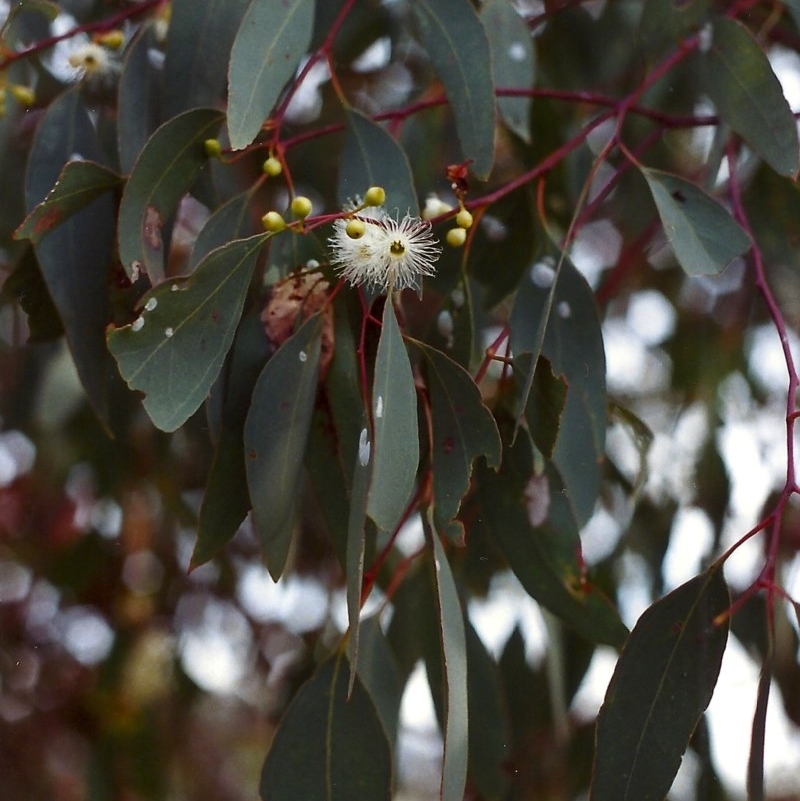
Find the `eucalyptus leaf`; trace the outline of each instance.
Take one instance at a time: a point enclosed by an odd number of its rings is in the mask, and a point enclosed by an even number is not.
[[[495,116],[494,84],[490,68],[491,54],[488,37],[470,0],[415,0],[411,7],[422,42],[430,57],[433,67],[443,84],[452,107],[463,158],[472,162],[471,169],[479,179],[486,180],[491,172],[494,158],[494,138]]]
[[[411,496],[419,460],[419,437],[418,432],[416,390],[407,351],[400,332],[391,298],[387,298],[384,308],[382,329],[375,364],[372,403],[373,430],[371,448],[372,473],[367,503],[367,513],[382,531],[393,532],[400,521]]]
[[[313,32],[315,1],[311,0],[252,0],[239,28],[233,44],[228,74],[229,91],[228,104],[228,126],[231,145],[234,149],[244,148],[253,141],[309,47]]]
[[[705,78],[705,89],[723,119],[780,175],[796,177],[800,153],[796,123],[791,109],[766,54],[752,34],[740,22],[722,17],[714,19],[710,46],[704,54]]]
[[[453,576],[446,554],[437,534],[431,530],[431,539],[433,548],[436,590],[443,662],[445,698],[444,751],[440,797],[444,801],[463,801],[468,761],[468,695],[466,638],[462,610]]]
[[[386,207],[390,212],[396,210],[400,217],[406,214],[416,215],[420,211],[408,160],[401,146],[384,128],[356,110],[348,110],[346,114],[347,122],[345,141],[339,164],[337,192],[340,205],[364,194],[371,186],[382,186],[386,193]]]
[[[339,654],[323,662],[314,675],[298,692],[282,719],[263,767],[260,784],[261,801],[297,801],[301,799],[317,799],[321,801],[353,801],[358,798],[373,801],[389,801],[392,797],[392,768],[389,742],[376,707],[358,676],[349,695],[347,661]]]
[[[42,276],[60,317],[80,379],[95,413],[108,426],[108,381],[112,368],[105,345],[105,329],[109,315],[107,285],[112,259],[114,228],[114,200],[108,193],[97,194],[91,191],[82,198],[78,209],[70,208],[67,221],[55,228],[49,227],[40,216],[34,222],[35,250]],[[44,203],[69,161],[87,160],[94,163],[98,169],[89,168],[96,178],[103,169],[104,156],[95,130],[80,93],[69,90],[55,99],[41,118],[32,142],[25,181],[26,206],[29,213]],[[59,204],[55,200],[55,205],[45,211],[45,219]],[[68,213],[62,207],[56,214]]]
[[[694,184],[675,175],[650,169],[641,170],[654,199],[665,233],[682,268],[689,276],[715,275],[721,272],[732,260],[746,251],[751,245],[750,239],[740,226],[720,204]]]
[[[15,238],[28,238],[37,245],[50,232],[73,214],[83,208],[94,200],[122,183],[122,178],[104,166],[91,161],[82,160],[67,162],[46,198],[33,209],[15,233]]]
[[[463,524],[454,520],[464,497],[469,488],[473,462],[478,456],[485,456],[489,467],[499,468],[502,451],[500,436],[491,413],[483,403],[479,390],[470,376],[462,367],[434,348],[422,347],[427,363],[428,385],[431,403],[432,441],[431,445],[435,520],[440,531],[463,543],[464,531]],[[449,530],[454,523],[454,533]]]
[[[226,73],[232,45],[250,0],[173,0],[167,39],[164,73],[164,101],[166,116],[170,118],[184,111],[198,107],[215,106],[222,97],[226,83]]]
[[[718,564],[679,587],[644,612],[631,633],[619,659],[598,718],[594,770],[590,801],[662,801],[667,795],[693,731],[710,700],[717,680],[728,635],[730,595]]]
[[[258,254],[269,234],[263,234],[242,240],[235,240],[208,255],[191,276],[162,283],[142,298],[143,307],[140,316],[129,325],[108,331],[108,348],[117,360],[121,374],[131,388],[145,393],[144,406],[156,426],[165,431],[173,431],[185,422],[202,404],[218,374],[237,327]]]
[[[532,37],[522,18],[509,0],[487,0],[481,7],[480,15],[490,43],[494,79],[498,89],[521,90],[533,90],[535,78],[535,55]],[[526,143],[531,142],[531,130],[530,119],[531,97],[501,96],[496,100],[503,123]]]
[[[284,342],[266,364],[253,389],[252,401],[245,425],[244,436],[248,485],[253,511],[254,526],[263,548],[267,567],[275,581],[282,574],[287,560],[300,488],[304,456],[319,379],[319,360],[322,332],[321,315],[314,315],[304,322],[297,332]]]
[[[215,137],[224,115],[214,109],[193,109],[177,116],[160,127],[150,138],[136,161],[125,188],[119,208],[118,225],[120,258],[129,277],[135,277],[139,269],[145,271],[154,285],[163,281],[165,276],[165,253],[164,230],[169,218],[175,211],[181,198],[191,186],[208,160],[203,144],[206,139]]]

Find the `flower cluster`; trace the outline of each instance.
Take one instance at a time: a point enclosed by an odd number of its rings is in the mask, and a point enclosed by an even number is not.
[[[429,222],[407,214],[401,219],[391,216],[379,207],[367,207],[350,217],[337,220],[334,224],[334,231],[329,241],[333,260],[343,277],[352,284],[387,291],[417,287],[419,277],[435,275],[435,264],[441,253],[441,248],[433,236]]]

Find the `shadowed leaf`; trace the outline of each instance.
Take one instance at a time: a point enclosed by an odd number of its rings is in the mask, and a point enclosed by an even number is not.
[[[300,689],[284,716],[266,759],[261,775],[260,794],[263,801],[297,801],[301,799],[314,799],[318,801],[352,801],[362,799],[373,801],[391,801],[392,769],[389,742],[374,704],[358,676],[348,698],[348,670],[346,661],[340,654],[324,662],[309,681]]]
[[[254,524],[263,548],[268,569],[276,582],[283,572],[288,554],[303,469],[303,459],[319,380],[318,370],[322,329],[322,317],[314,314],[270,358],[256,382],[244,434],[248,486],[253,509]]]
[[[662,801],[667,795],[693,731],[710,700],[719,672],[728,634],[728,618],[721,624],[714,619],[728,609],[730,598],[721,570],[716,566],[685,583],[645,611],[632,631],[619,659],[598,718],[591,801]]]

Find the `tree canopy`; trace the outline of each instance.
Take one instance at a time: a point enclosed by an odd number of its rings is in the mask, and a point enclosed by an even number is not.
[[[0,769],[19,798],[227,798],[388,800],[408,791],[400,703],[416,667],[424,665],[441,736],[435,791],[443,801],[575,798],[616,801],[666,798],[689,749],[697,799],[727,798],[704,716],[734,636],[761,663],[755,710],[739,709],[739,726],[752,730],[750,760],[740,771],[750,800],[780,797],[765,781],[765,730],[770,700],[800,726],[798,647],[796,436],[800,146],[790,87],[800,74],[800,3],[774,0],[483,0],[67,0],[0,3],[0,248],[3,381],[0,480]],[[519,615],[496,648],[478,623],[476,606],[501,597],[509,581],[520,591],[513,602],[544,616],[547,632],[541,657],[532,660]],[[738,484],[732,424],[772,421],[752,487]],[[617,659],[601,710],[587,720],[573,706],[594,657],[603,652]],[[689,571],[672,569],[686,513],[700,521]],[[764,380],[764,335],[777,355],[777,380]],[[203,707],[216,692],[237,699],[231,709]],[[626,606],[633,572],[643,604]]]

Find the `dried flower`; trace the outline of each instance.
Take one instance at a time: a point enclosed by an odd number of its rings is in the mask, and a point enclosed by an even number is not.
[[[333,260],[346,280],[355,285],[365,284],[372,288],[379,288],[386,291],[418,286],[418,278],[435,274],[435,264],[441,253],[441,248],[432,235],[430,224],[418,217],[406,215],[400,220],[377,208],[366,208],[353,218],[337,220],[334,224],[334,232],[329,241]]]

